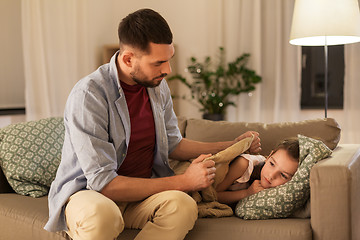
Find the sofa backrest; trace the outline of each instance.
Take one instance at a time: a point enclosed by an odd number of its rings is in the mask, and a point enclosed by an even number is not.
[[[189,139],[208,142],[232,140],[243,133],[250,130],[259,131],[262,142],[262,154],[265,155],[269,154],[276,144],[283,139],[296,136],[300,134],[322,140],[330,149],[334,149],[337,145],[340,139],[340,128],[337,122],[333,119],[319,119],[294,122],[275,123],[269,124],[259,123],[231,122],[221,121],[217,122],[200,119],[187,119],[183,117],[178,117],[178,124],[181,134]],[[0,147],[2,147],[0,153],[0,158],[4,157],[8,151],[12,152],[18,143],[15,136],[11,141],[6,136],[13,134],[19,134],[20,139],[25,136],[27,138],[32,137],[30,145],[25,148],[22,147],[22,153],[17,152],[15,155],[18,159],[27,158],[31,161],[34,158],[28,156],[28,153],[34,154],[31,145],[38,145],[39,139],[41,143],[46,139],[51,140],[49,143],[49,151],[55,155],[49,157],[56,159],[55,167],[59,162],[64,132],[63,122],[62,118],[51,118],[40,120],[36,122],[21,123],[10,126],[18,132],[4,131],[5,127],[1,132]],[[13,192],[0,168],[0,193]],[[52,181],[47,181],[44,192]],[[6,139],[7,148],[2,145]],[[54,176],[56,168],[52,170]],[[56,148],[51,151],[50,148]],[[52,180],[55,176],[50,177]]]
[[[185,132],[187,124],[187,118],[185,117],[177,117],[178,123],[178,125],[180,132],[183,137],[185,136]]]
[[[240,122],[214,121],[199,119],[188,119],[186,123],[185,136],[186,138],[194,140],[209,142],[234,140],[238,136],[250,130],[259,132],[262,145],[262,150],[261,154],[268,155],[275,146],[281,141],[290,137],[295,137],[299,134],[309,137],[321,140],[331,149],[334,149],[337,145],[340,139],[341,128],[335,120],[331,118],[321,119],[307,120],[295,122],[288,122],[265,124],[267,123],[256,123]]]

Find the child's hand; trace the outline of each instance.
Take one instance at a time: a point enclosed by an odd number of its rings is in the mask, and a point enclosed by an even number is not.
[[[249,195],[252,195],[261,191],[265,189],[261,186],[260,180],[255,180],[248,189]]]

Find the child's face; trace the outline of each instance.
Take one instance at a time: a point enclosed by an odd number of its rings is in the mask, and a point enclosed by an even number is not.
[[[265,164],[262,169],[261,174],[261,178],[260,183],[263,188],[270,188],[278,186],[283,184],[289,181],[295,173],[297,169],[298,165],[298,161],[294,159],[288,154],[286,150],[280,149],[268,157]]]

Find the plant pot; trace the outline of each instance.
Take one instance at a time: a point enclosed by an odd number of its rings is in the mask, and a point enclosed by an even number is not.
[[[220,121],[224,120],[224,115],[220,114],[212,114],[204,113],[203,115],[203,119],[215,121]]]

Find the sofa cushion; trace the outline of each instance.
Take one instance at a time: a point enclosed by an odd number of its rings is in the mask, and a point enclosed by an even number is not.
[[[323,142],[300,135],[299,136],[299,145],[300,151],[299,166],[296,172],[290,181],[280,186],[273,188],[269,188],[259,192],[241,200],[237,205],[235,211],[236,215],[245,219],[259,219],[282,218],[288,217],[298,209],[302,207],[309,198],[310,192],[310,185],[309,181],[311,168],[319,161],[329,156],[332,152]]]
[[[204,141],[208,142],[232,140],[247,131],[251,130],[259,132],[262,145],[262,155],[268,155],[275,146],[281,141],[287,138],[295,137],[300,134],[323,141],[330,149],[334,149],[337,145],[340,139],[340,134],[341,130],[337,122],[331,118],[325,119],[318,119],[295,122],[291,122],[273,123],[269,124],[261,123],[231,122],[221,121],[217,122],[199,119],[188,119],[185,134],[186,137],[193,140]]]
[[[62,118],[48,118],[37,121],[33,121],[22,123],[12,124],[0,130],[0,164],[5,176],[9,183],[16,193],[23,195],[28,195],[34,197],[38,197],[46,195],[55,176],[60,161],[62,148],[64,137],[64,127]]]
[[[228,217],[224,218],[202,218],[197,220],[194,227],[185,238],[187,240],[199,240],[205,239],[209,240],[222,239],[245,239],[258,240],[263,239],[272,240],[279,239],[308,240],[312,239],[312,232],[310,223],[310,219],[275,219],[259,221],[248,221],[235,217]],[[48,217],[48,210],[47,197],[36,198],[32,198],[15,194],[0,194],[0,220],[1,226],[0,239],[22,239],[51,240],[71,240],[64,232],[53,233],[45,231],[43,227],[47,221]],[[133,229],[125,229],[118,238],[119,240],[134,239],[139,230]]]
[[[59,232],[55,233],[46,231],[43,228],[48,219],[48,204],[47,197],[33,198],[12,193],[13,194],[0,194],[0,220],[1,226],[0,239],[8,240],[12,239],[17,240],[23,239],[50,240],[71,240],[64,232]]]
[[[245,220],[235,217],[226,217],[224,218],[202,218],[198,219],[193,229],[189,232],[185,238],[185,240],[203,239],[210,240],[229,239],[252,240],[276,240],[280,239],[303,240],[312,240],[312,231],[310,223],[310,219],[296,219],[292,218],[282,219],[273,219],[257,221]]]

